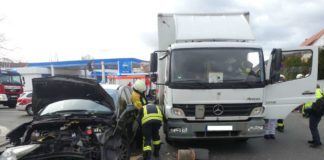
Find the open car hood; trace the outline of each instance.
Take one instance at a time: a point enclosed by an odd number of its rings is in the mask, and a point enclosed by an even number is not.
[[[48,78],[36,78],[32,80],[33,85],[33,89],[32,104],[34,113],[38,113],[42,109],[49,104],[59,101],[69,99],[86,99],[100,102],[109,108],[113,111],[115,110],[114,102],[110,95],[97,83],[93,80],[80,78],[76,77],[50,77]]]

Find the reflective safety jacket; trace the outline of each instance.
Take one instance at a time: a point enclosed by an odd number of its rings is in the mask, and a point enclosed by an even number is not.
[[[320,88],[317,88],[315,93],[316,99],[319,99],[323,97],[323,94]]]
[[[154,121],[158,121],[162,122],[163,120],[163,115],[158,105],[148,104],[150,105],[145,105],[142,110],[140,110],[138,119],[142,125],[146,124],[147,122]]]
[[[322,98],[323,96],[323,94],[320,88],[317,88],[315,92],[315,94],[316,100]],[[312,107],[313,103],[314,102],[308,101],[310,102],[306,102],[303,107],[302,112],[303,114],[305,109],[310,109]]]
[[[137,110],[143,109],[141,108],[145,105],[147,105],[147,98],[146,100],[145,95],[135,90],[134,90],[131,95],[131,99],[132,103]]]

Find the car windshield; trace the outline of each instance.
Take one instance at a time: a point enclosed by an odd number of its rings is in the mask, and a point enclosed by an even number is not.
[[[171,83],[204,83],[208,84],[233,83],[247,83],[245,82],[254,83],[261,82],[263,78],[263,70],[261,62],[261,54],[260,49],[236,48],[207,48],[201,49],[181,49],[172,51],[171,64]]]
[[[18,85],[22,85],[21,78],[19,75],[15,75],[1,74],[0,77],[0,83],[5,84],[11,84]]]
[[[71,99],[67,100],[64,100],[52,103],[46,106],[40,113],[41,116],[46,115],[54,114],[59,113],[67,113],[90,114],[111,114],[113,113],[111,109],[108,107],[100,104],[94,101],[82,99]]]

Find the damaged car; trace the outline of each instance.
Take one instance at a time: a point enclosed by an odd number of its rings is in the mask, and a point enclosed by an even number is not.
[[[72,77],[50,77],[48,78],[41,78],[33,79],[33,97],[32,99],[34,116],[32,121],[22,124],[7,134],[7,138],[13,146],[3,152],[2,157],[25,160],[40,159],[80,159],[103,160],[127,160],[130,156],[130,147],[135,135],[134,126],[136,110],[131,104],[127,104],[126,108],[121,110],[114,100],[99,84],[92,80]]]

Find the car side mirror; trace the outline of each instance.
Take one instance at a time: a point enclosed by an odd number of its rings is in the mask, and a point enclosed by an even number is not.
[[[135,111],[137,109],[133,106],[135,105],[127,105],[126,110],[124,110],[128,113],[129,112]]]
[[[126,109],[121,113],[120,118],[121,118],[128,114],[132,112],[135,112],[136,110],[136,108],[132,105],[127,105]]]

